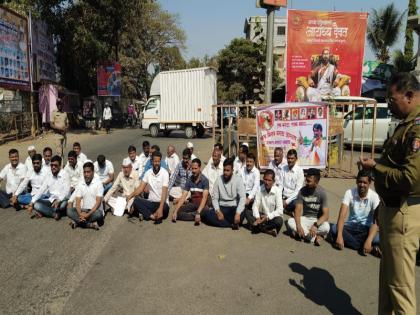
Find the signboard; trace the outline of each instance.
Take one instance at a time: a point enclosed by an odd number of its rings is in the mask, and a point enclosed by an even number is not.
[[[54,47],[53,40],[52,36],[48,33],[48,27],[45,21],[37,20],[32,20],[32,33],[33,55],[33,64],[34,74],[33,76],[34,82],[46,81],[53,82],[57,81],[55,65]]]
[[[259,7],[265,7],[269,6],[276,7],[287,7],[287,0],[257,0],[256,6]]]
[[[5,88],[26,90],[30,90],[30,76],[28,37],[28,23],[26,18],[10,10],[0,6],[0,86]]]
[[[326,167],[328,148],[327,134],[328,130],[328,106],[322,103],[285,103],[257,108],[257,129],[258,159],[260,168],[267,168],[274,155],[274,148],[281,147],[286,155],[287,151],[294,148],[298,154],[298,162],[301,167],[306,168],[312,167],[321,169]]]
[[[121,65],[118,63],[110,63],[112,64],[99,65],[97,73],[98,91],[98,96],[121,96]]]
[[[287,73],[286,101],[321,101],[324,97],[345,96],[360,96],[363,60],[368,13],[340,12],[329,12],[289,10],[288,15],[287,38]]]

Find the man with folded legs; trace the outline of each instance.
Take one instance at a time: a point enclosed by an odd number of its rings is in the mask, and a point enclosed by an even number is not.
[[[27,172],[32,171],[32,160],[33,156],[37,153],[34,145],[30,145],[29,147],[28,145],[28,156],[25,161],[25,163],[24,163],[27,169]]]
[[[321,242],[328,233],[330,228],[328,221],[329,215],[329,209],[327,203],[326,191],[319,185],[320,177],[320,169],[309,168],[307,172],[305,186],[300,191],[297,197],[294,217],[289,219],[287,222],[287,226],[293,237],[309,241],[317,246],[320,246]]]
[[[277,146],[274,150],[274,156],[273,160],[270,161],[268,168],[273,170],[275,172],[276,180],[276,186],[280,186],[280,173],[282,169],[286,164],[286,162],[284,158],[283,148]]]
[[[0,208],[6,208],[12,205],[18,209],[17,197],[16,192],[20,184],[24,179],[27,173],[25,165],[19,162],[19,154],[18,150],[14,149],[9,149],[9,163],[1,170],[0,175],[0,182],[4,180],[6,181],[6,191],[0,190]]]
[[[80,163],[81,167],[83,167],[84,163],[88,160],[87,156],[81,151],[81,146],[79,142],[74,142],[73,145],[73,151],[76,153],[77,157],[77,162]]]
[[[238,156],[235,158],[234,163],[234,173],[238,175],[241,175],[243,171],[246,167],[247,156],[249,152],[249,150],[248,146],[244,145],[241,145],[239,149]]]
[[[106,159],[104,155],[100,154],[94,164],[95,173],[99,178],[103,185],[104,189],[104,194],[106,194],[111,187],[114,179],[114,168],[112,162]]]
[[[182,192],[185,188],[186,183],[188,179],[191,175],[191,154],[188,149],[184,149],[182,156],[182,161],[178,165],[170,177],[168,192],[170,197],[174,199],[174,203],[177,204],[182,195]]]
[[[195,221],[195,225],[199,225],[201,221],[201,212],[208,210],[206,205],[209,194],[209,184],[208,180],[201,172],[201,161],[198,159],[194,159],[191,164],[192,175],[188,179],[185,186],[184,186],[181,198],[177,204],[172,216],[172,221],[176,223],[176,220],[187,221]],[[190,192],[191,198],[189,202],[185,203]]]
[[[102,225],[104,217],[104,211],[102,205],[103,192],[104,190],[102,182],[98,179],[94,179],[94,166],[92,162],[86,162],[83,166],[83,172],[84,180],[77,185],[75,192],[76,207],[71,208],[67,210],[68,217],[72,220],[71,225],[73,229],[77,227],[90,228],[97,230],[99,229],[99,225]]]
[[[52,218],[59,220],[66,210],[67,204],[67,200],[70,190],[70,180],[64,169],[61,169],[62,158],[56,154],[51,160],[51,174],[43,184],[39,191],[33,196],[28,208],[29,214],[35,209],[35,216],[39,218],[43,217],[43,216]],[[44,195],[47,198],[43,199]]]
[[[248,153],[246,160],[246,166],[239,175],[243,178],[242,179],[245,186],[246,198],[245,208],[252,209],[253,202],[256,194],[260,186],[260,174],[259,170],[255,166],[255,157],[252,153]]]
[[[280,230],[283,223],[283,206],[280,188],[275,185],[275,174],[273,170],[269,169],[264,173],[263,181],[263,185],[260,186],[255,198],[252,209],[245,209],[244,213],[251,230],[254,233],[264,232],[273,236],[276,237]]]
[[[169,177],[167,170],[161,167],[162,154],[158,150],[152,153],[152,168],[146,172],[140,185],[134,192],[127,197],[127,201],[136,196],[140,195],[147,186],[149,189],[149,193],[148,200],[137,196],[133,202],[132,211],[138,212],[140,221],[143,220],[150,220],[155,221],[155,224],[161,223],[162,219],[166,219],[169,213],[169,206],[167,202],[168,195]]]
[[[221,161],[222,152],[218,148],[214,148],[212,154],[212,162],[209,164],[207,164],[203,171],[203,175],[209,180],[209,192],[212,197],[213,192],[213,188],[215,184],[219,177],[223,175],[223,163],[225,163]],[[211,202],[211,198],[209,198],[209,200],[208,204],[212,203]]]
[[[45,147],[43,150],[43,158],[42,165],[43,169],[48,170],[49,173],[51,173],[51,169],[50,164],[52,156],[52,149],[49,147]]]
[[[210,225],[220,227],[232,227],[232,229],[238,229],[241,221],[241,215],[244,209],[246,197],[244,185],[240,176],[234,176],[233,171],[233,166],[234,160],[231,158],[227,158],[223,164],[223,175],[218,178],[213,188],[212,203],[214,208],[206,211],[202,211],[202,221]]]

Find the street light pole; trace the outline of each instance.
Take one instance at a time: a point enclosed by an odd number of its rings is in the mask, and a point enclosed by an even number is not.
[[[265,97],[264,102],[267,104],[271,104],[272,88],[273,66],[273,48],[274,30],[274,26],[275,8],[271,6],[267,8],[267,38],[266,42],[267,46],[266,51],[266,60],[265,83]]]

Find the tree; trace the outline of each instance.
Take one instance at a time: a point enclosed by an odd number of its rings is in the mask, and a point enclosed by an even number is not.
[[[414,43],[413,34],[413,30],[411,25],[407,23],[406,28],[405,35],[405,39],[404,54],[408,59],[412,59],[413,57],[413,51]],[[409,0],[407,17],[412,16],[417,14],[417,9],[416,0]]]
[[[367,35],[368,41],[378,60],[386,64],[390,60],[389,48],[397,41],[402,23],[403,18],[405,13],[399,13],[392,3],[384,8],[377,10],[372,8],[372,11],[368,26]]]

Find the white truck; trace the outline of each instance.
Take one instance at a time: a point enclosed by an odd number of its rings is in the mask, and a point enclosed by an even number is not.
[[[201,137],[212,124],[212,105],[217,104],[217,74],[215,69],[208,67],[172,71],[168,71],[160,72],[154,79],[151,86],[150,96],[142,113],[142,129],[149,129],[152,137],[157,137],[160,131],[167,137],[174,130],[184,130],[186,138],[192,138],[196,136]]]

